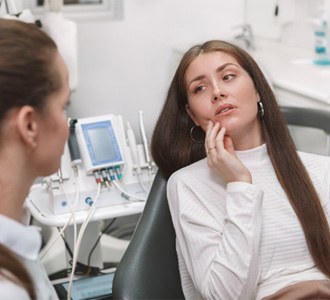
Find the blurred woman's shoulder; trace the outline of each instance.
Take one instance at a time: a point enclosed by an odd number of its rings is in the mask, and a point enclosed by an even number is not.
[[[26,290],[21,286],[15,283],[15,280],[12,274],[7,271],[2,269],[1,272],[4,274],[0,274],[0,286],[1,300],[11,300],[15,299],[26,300],[30,300],[30,298]],[[13,277],[12,280],[9,278]]]

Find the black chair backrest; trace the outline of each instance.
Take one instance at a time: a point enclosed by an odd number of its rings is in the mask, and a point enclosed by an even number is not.
[[[330,111],[318,109],[302,107],[282,106],[281,109],[285,116],[286,120],[289,125],[293,125],[300,126],[316,128],[324,130],[326,134],[330,134]]]
[[[297,126],[312,128],[323,130],[326,135],[326,155],[330,155],[330,110],[303,107],[283,106],[282,105],[281,109],[286,119],[288,125],[292,125]],[[309,151],[314,152],[311,148]]]
[[[145,300],[152,299],[184,299],[181,284],[178,267],[178,263],[175,245],[175,234],[168,206],[166,194],[166,181],[159,171],[155,178],[144,209],[128,247],[119,264],[116,271],[113,284],[113,299],[126,299],[124,300],[137,299]]]

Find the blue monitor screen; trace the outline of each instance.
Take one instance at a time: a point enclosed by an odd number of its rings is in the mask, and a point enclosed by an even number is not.
[[[86,124],[82,124],[82,128],[88,151],[92,164],[92,165],[97,166],[107,164],[112,165],[115,163],[122,163],[122,158],[116,137],[112,126],[111,121],[102,121],[94,123]]]
[[[100,299],[109,299],[112,294],[112,287],[113,283],[114,273],[107,273],[109,274],[98,275],[100,276],[88,277],[84,278],[73,281],[72,288],[71,299],[74,300]],[[60,290],[61,293],[59,299],[67,299],[67,295],[63,295],[63,289]],[[62,285],[66,293],[68,290],[68,283],[63,283]]]

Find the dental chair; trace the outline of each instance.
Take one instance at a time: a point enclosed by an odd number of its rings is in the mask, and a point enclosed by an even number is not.
[[[325,133],[326,137],[326,149],[325,154],[330,156],[330,111],[310,108],[302,107],[282,106],[281,109],[287,121],[288,125],[291,125],[308,128],[313,128],[321,130]],[[295,140],[294,135],[293,138]]]
[[[176,251],[175,246],[175,232],[172,223],[166,196],[166,181],[158,170],[158,172],[153,183],[145,208],[137,225],[136,229],[128,247],[123,257],[118,266],[113,283],[113,299],[128,300],[184,299],[180,281]],[[307,108],[293,107],[281,107],[282,110],[289,125],[303,126],[317,128],[324,130],[329,136],[330,132],[330,112]]]
[[[184,299],[179,274],[177,257],[175,245],[175,234],[168,206],[166,195],[166,181],[159,170],[156,175],[144,209],[133,236],[127,249],[117,268],[113,283],[113,299],[129,300]]]

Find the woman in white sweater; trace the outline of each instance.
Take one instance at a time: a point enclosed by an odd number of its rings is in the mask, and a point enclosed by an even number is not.
[[[67,68],[57,49],[56,44],[34,24],[29,24],[13,20],[0,19],[0,192],[0,300],[27,299],[50,300],[59,299],[38,259],[38,255],[41,245],[41,238],[40,231],[33,226],[27,226],[21,222],[23,215],[23,205],[32,184],[38,176],[47,176],[57,171],[60,165],[61,158],[68,135],[68,127],[65,109],[69,100],[69,89]]]
[[[330,204],[330,158],[297,152],[273,93],[263,74],[251,56],[243,50],[223,41],[211,41],[197,45],[188,50],[182,58],[169,89],[166,101],[155,128],[152,141],[153,156],[161,172],[169,179],[167,188],[169,205],[177,238],[176,242],[179,266],[183,290],[186,299],[268,299],[330,299],[330,232],[328,223]]]

